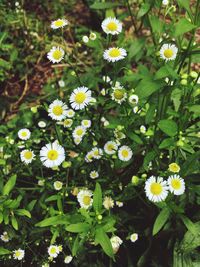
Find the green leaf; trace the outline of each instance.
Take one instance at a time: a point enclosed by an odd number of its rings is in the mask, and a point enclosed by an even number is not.
[[[97,3],[99,2],[95,3],[91,5],[90,6],[91,9],[108,9],[116,7],[122,5],[118,3],[109,2]]]
[[[154,33],[162,34],[162,33],[164,29],[164,22],[158,17],[154,15],[150,16],[149,18],[152,29]]]
[[[101,187],[99,183],[96,183],[96,185],[93,198],[93,205],[94,209],[97,213],[101,211],[102,207],[102,192]]]
[[[178,130],[178,127],[176,123],[172,120],[160,120],[158,123],[158,127],[166,134],[172,137],[176,135]]]
[[[197,152],[188,157],[184,164],[182,165],[180,174],[183,176],[185,176],[194,172],[197,170],[199,170],[200,165],[199,163],[200,151]]]
[[[112,246],[110,240],[108,236],[103,229],[104,228],[100,228],[96,229],[95,239],[95,243],[98,244],[100,244],[102,248],[107,255],[112,258],[114,257],[113,252]]]
[[[175,25],[175,29],[174,36],[176,37],[184,34],[185,33],[190,31],[197,27],[197,26],[188,21],[186,18],[181,18]]]
[[[148,79],[144,79],[142,80],[141,80],[137,86],[135,91],[138,96],[140,99],[149,97],[151,95],[155,92],[162,88],[163,84],[163,82],[157,81],[156,82]]]
[[[189,218],[184,215],[179,215],[183,222],[187,228],[193,235],[197,235],[198,233],[197,229],[196,229],[195,225]]]
[[[200,247],[200,222],[196,223],[194,225],[195,229],[196,227],[195,233],[196,233],[195,235],[191,233],[192,232],[188,230],[185,234],[183,240],[181,241],[180,248],[181,249],[185,252],[187,253],[197,248],[198,247]]]
[[[132,132],[127,131],[127,135],[130,139],[134,141],[138,144],[143,144],[143,142],[141,138],[136,134]]]
[[[170,138],[166,138],[168,139],[164,139],[160,144],[159,147],[160,149],[169,148],[173,146],[174,146],[174,142],[175,144],[174,139]]]
[[[15,215],[16,214],[20,216],[28,216],[26,217],[31,218],[31,215],[29,211],[25,209],[19,209],[15,211]]]
[[[18,176],[14,175],[12,176],[11,176],[3,188],[3,195],[8,195],[15,185],[16,181],[16,177]]]
[[[128,55],[129,59],[131,59],[135,56],[138,55],[139,52],[144,48],[145,40],[144,38],[142,38],[134,40],[129,49]]]
[[[54,216],[43,220],[35,225],[36,226],[41,227],[45,227],[53,225],[65,224],[69,222],[68,219],[69,221],[69,217],[62,215],[57,215],[59,216]]]
[[[156,152],[155,151],[151,151],[147,153],[144,158],[143,166],[145,170],[148,170],[148,166],[151,161],[154,160],[155,156],[156,158]]]
[[[14,229],[17,230],[18,230],[18,224],[17,220],[14,215],[11,217],[11,223]]]
[[[11,251],[2,247],[0,247],[0,255],[4,255],[12,253],[11,252]]]
[[[69,225],[65,228],[67,232],[68,231],[73,233],[77,233],[88,232],[89,228],[90,230],[90,225],[86,223],[75,223],[77,224],[73,224]]]
[[[162,210],[161,211],[157,217],[153,227],[153,235],[156,235],[161,229],[165,224],[167,221],[170,215],[170,210],[167,208],[165,208]]]
[[[137,17],[138,19],[145,15],[149,10],[151,6],[150,5],[149,3],[143,3],[140,9],[139,10],[138,15],[137,13]]]

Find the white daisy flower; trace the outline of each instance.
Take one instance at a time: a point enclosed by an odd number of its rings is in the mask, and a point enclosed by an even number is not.
[[[59,247],[56,245],[50,245],[48,249],[48,253],[50,257],[55,258],[57,257],[60,252]]]
[[[116,47],[111,47],[113,48],[110,48],[104,51],[103,58],[109,62],[114,62],[124,59],[127,55],[127,53],[125,49]]]
[[[173,44],[163,44],[160,50],[160,57],[166,61],[174,60],[176,57],[178,52],[178,48]]]
[[[21,151],[20,155],[21,161],[25,163],[26,164],[27,164],[31,163],[35,156],[34,152],[30,150],[26,149],[22,151]]]
[[[10,238],[9,240],[9,236],[7,232],[8,231],[4,231],[2,235],[1,234],[0,239],[4,242],[9,242]]]
[[[112,99],[113,100],[117,102],[119,104],[120,104],[124,101],[126,100],[127,96],[126,90],[121,86],[117,87],[112,87],[113,91],[111,95]]]
[[[67,110],[68,108],[66,104],[61,101],[57,99],[58,100],[54,100],[49,106],[48,110],[48,114],[51,118],[55,120],[60,121],[64,119],[65,119],[65,118],[67,114]]]
[[[25,251],[20,248],[18,249],[13,251],[13,258],[17,260],[22,260],[24,258],[25,252]]]
[[[113,250],[114,253],[118,253],[116,252],[118,251],[120,246],[123,242],[121,238],[117,236],[113,236],[110,240]]]
[[[74,139],[77,138],[82,138],[86,133],[86,128],[82,126],[77,126],[72,133],[72,135]]]
[[[97,36],[96,33],[92,32],[91,32],[89,36],[90,40],[94,41],[94,39],[95,41]]]
[[[74,117],[75,113],[73,109],[68,109],[66,113],[66,115],[69,119],[70,118]]]
[[[133,153],[131,149],[127,146],[123,145],[125,146],[121,146],[118,151],[118,156],[121,161],[129,161],[132,157]]]
[[[46,122],[42,121],[40,121],[39,120],[38,125],[40,128],[45,128],[46,126]]]
[[[140,132],[144,134],[146,133],[146,127],[143,125],[141,125],[140,128]]]
[[[93,158],[98,159],[100,159],[102,157],[103,153],[102,149],[97,147],[95,147],[92,149],[93,157]]]
[[[104,146],[104,150],[106,154],[110,155],[115,154],[118,148],[118,146],[116,142],[112,141],[108,141]]]
[[[65,119],[63,122],[63,126],[66,128],[70,128],[72,126],[73,122],[73,120],[71,119]]]
[[[101,26],[102,26],[103,31],[107,34],[117,35],[117,34],[121,33],[122,29],[122,23],[118,20],[115,18],[110,17],[108,18],[107,18],[103,21]]]
[[[73,257],[71,255],[67,255],[66,257],[65,255],[64,263],[68,264],[72,261]]]
[[[74,138],[74,142],[77,146],[78,145],[82,142],[82,138],[78,137]]]
[[[85,43],[88,43],[89,41],[88,35],[87,37],[86,35],[82,37],[82,41]]]
[[[81,122],[82,126],[86,128],[90,128],[91,126],[91,120],[82,120]]]
[[[91,206],[92,206],[93,201],[92,196],[93,195],[92,191],[91,191],[87,189],[83,189],[82,191],[81,189],[77,196],[77,199],[82,209],[83,208],[87,209]]]
[[[129,103],[132,105],[137,105],[139,100],[138,96],[134,94],[133,94],[129,96]]]
[[[62,28],[67,25],[68,25],[68,21],[65,19],[58,19],[54,21],[51,23],[51,28],[55,29]]]
[[[64,87],[65,86],[65,82],[63,80],[59,80],[58,83],[60,87]]]
[[[103,201],[103,204],[104,208],[108,210],[114,207],[114,202],[112,198],[107,196],[106,196]]]
[[[131,242],[136,242],[138,239],[138,234],[136,233],[132,233],[134,234],[131,234],[130,238]]]
[[[82,86],[84,87],[79,87],[74,90],[71,95],[69,100],[73,109],[78,110],[80,110],[87,106],[90,103],[91,99],[91,90],[90,90],[86,87]]]
[[[90,177],[91,179],[95,179],[99,177],[99,173],[96,171],[94,170],[90,172]]]
[[[65,152],[63,147],[61,146],[56,142],[53,143],[47,144],[41,148],[40,153],[40,160],[42,161],[43,165],[49,168],[51,168],[59,166],[65,159]]]
[[[59,181],[55,181],[53,185],[55,190],[59,191],[60,190],[62,189],[63,183]]]
[[[169,0],[163,0],[162,3],[164,6],[168,5],[169,4]]]
[[[183,179],[178,175],[174,174],[176,175],[173,175],[169,176],[169,177],[167,181],[169,188],[170,192],[174,194],[175,195],[182,195],[185,191],[185,183]]]
[[[22,140],[28,140],[30,138],[31,134],[30,130],[26,128],[19,130],[18,133],[18,137]]]
[[[93,151],[91,151],[87,153],[85,157],[85,161],[88,162],[88,163],[93,161]]]
[[[64,58],[64,54],[65,54],[63,49],[59,47],[54,47],[48,52],[47,57],[50,61],[54,63],[58,63]]]
[[[116,201],[116,206],[121,207],[123,207],[124,203],[123,205],[123,202],[119,201]]]
[[[168,194],[168,189],[167,182],[163,180],[163,178],[162,177],[158,177],[156,178],[155,176],[151,176],[150,178],[146,180],[145,185],[145,191],[146,195],[150,201],[157,202],[164,201],[166,198]]]

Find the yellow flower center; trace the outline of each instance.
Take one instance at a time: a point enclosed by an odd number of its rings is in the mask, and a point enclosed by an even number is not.
[[[58,116],[62,115],[63,111],[63,108],[60,106],[54,106],[52,112],[53,110],[53,113],[57,116]]]
[[[27,151],[24,153],[24,157],[28,160],[32,158],[32,152],[31,151]]]
[[[57,50],[54,51],[52,55],[55,60],[59,60],[62,56],[62,51],[57,49]]]
[[[79,104],[81,104],[85,101],[86,97],[86,94],[83,92],[78,92],[75,97],[75,102]]]
[[[99,154],[99,152],[100,151],[96,150],[93,152],[95,156],[98,156]]]
[[[53,150],[49,150],[47,156],[49,160],[56,160],[58,157],[58,152],[57,151],[52,149]]]
[[[173,179],[171,182],[171,187],[172,185],[173,189],[177,190],[181,188],[181,183],[179,179]]]
[[[107,25],[107,29],[110,31],[116,31],[117,29],[117,24],[114,22],[109,22]]]
[[[116,57],[119,57],[121,54],[120,50],[117,48],[113,48],[111,51],[110,49],[109,56],[114,58]]]
[[[54,254],[58,252],[57,251],[55,247],[52,247],[50,250],[50,254]]]
[[[77,135],[80,136],[83,134],[83,130],[82,129],[78,129],[76,132]]]
[[[150,188],[151,193],[154,195],[160,195],[163,190],[161,184],[155,182],[153,183],[152,184]]]
[[[85,196],[84,195],[83,200],[84,205],[88,205],[87,206],[89,205],[91,201],[91,197],[89,196]]]
[[[21,133],[22,138],[23,137],[26,137],[27,135],[27,131],[26,133],[25,131]]]
[[[171,163],[169,166],[169,170],[172,172],[176,172],[175,173],[180,171],[180,169],[179,165],[175,163]]]
[[[115,89],[114,92],[114,97],[119,100],[121,100],[124,96],[124,91],[120,89]]]
[[[172,49],[166,49],[164,52],[164,56],[167,58],[171,58],[173,56],[173,52]]]
[[[54,22],[54,25],[57,27],[62,27],[64,23],[62,20],[58,20]]]
[[[123,157],[125,158],[128,157],[129,153],[127,150],[122,150],[122,152],[121,152]]]

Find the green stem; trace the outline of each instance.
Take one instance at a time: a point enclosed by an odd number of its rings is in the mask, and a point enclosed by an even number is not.
[[[138,32],[136,24],[134,20],[134,17],[132,12],[131,9],[130,5],[128,0],[125,1],[130,15],[133,27],[134,27],[135,33],[137,36],[138,34]]]

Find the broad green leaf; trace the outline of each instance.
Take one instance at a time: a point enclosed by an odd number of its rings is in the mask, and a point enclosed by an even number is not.
[[[167,77],[179,78],[178,77],[178,76],[176,72],[172,67],[167,64],[163,66],[156,72],[155,77],[154,79],[157,80],[157,79],[161,79]]]
[[[137,15],[138,18],[140,18],[146,14],[149,10],[151,6],[149,3],[143,3],[140,9],[139,10],[139,11]]]
[[[163,82],[157,81],[153,81],[148,79],[144,79],[142,80],[141,80],[137,86],[135,91],[139,98],[146,98],[153,94],[155,92],[162,88],[163,84],[164,86]]]
[[[12,216],[11,217],[11,223],[14,229],[17,230],[18,230],[18,222],[14,215]]]
[[[183,0],[185,1],[181,0],[177,0],[178,5],[181,7],[185,8],[185,9],[191,16],[190,4],[190,0]]]
[[[184,164],[182,165],[180,174],[183,176],[185,176],[194,172],[197,170],[199,170],[200,165],[199,163],[200,151],[197,152],[188,157]]]
[[[143,144],[143,140],[136,134],[132,132],[127,131],[127,135],[130,139],[134,141],[138,144]]]
[[[154,33],[162,34],[162,33],[164,29],[164,22],[158,17],[154,15],[150,16],[149,18],[152,29]]]
[[[186,18],[181,18],[175,25],[175,29],[174,36],[176,36],[176,37],[184,34],[185,33],[190,31],[197,27],[197,26],[188,21]]]
[[[4,255],[12,253],[11,251],[2,247],[0,247],[0,255]]]
[[[187,252],[187,253],[197,248],[198,247],[200,247],[200,222],[196,223],[195,222],[194,226],[196,230],[195,231],[196,234],[195,235],[188,230],[185,234],[183,240],[181,241],[180,248],[181,249],[185,252]]]
[[[168,149],[173,146],[174,146],[175,142],[174,139],[170,138],[166,138],[168,139],[165,139],[160,143],[159,148],[161,149],[168,148]]]
[[[93,4],[89,7],[92,9],[108,9],[116,7],[122,5],[119,3],[107,2],[99,3],[97,2]]]
[[[111,219],[107,221],[105,225],[103,227],[104,231],[107,232],[113,232],[115,228],[114,227],[115,223],[116,223],[115,219],[111,218]]]
[[[155,156],[156,158],[156,152],[152,150],[153,151],[148,152],[145,156],[144,159],[143,166],[145,170],[148,170],[148,166],[151,161],[154,160]]]
[[[167,120],[168,119],[164,120],[160,120],[158,123],[158,127],[166,134],[172,137],[176,135],[178,130],[178,127],[176,123],[172,120]]]
[[[28,216],[26,217],[31,218],[31,215],[29,211],[25,209],[19,209],[15,211],[15,214],[22,216]]]
[[[2,223],[3,219],[3,214],[0,210],[0,225]]]
[[[200,115],[200,105],[193,105],[189,107],[188,108],[189,111],[194,113],[198,115]]]
[[[67,231],[74,233],[77,233],[88,232],[89,228],[90,230],[90,225],[87,223],[75,223],[77,224],[73,224],[66,226],[65,230],[66,228],[66,232]]]
[[[76,236],[75,240],[73,244],[72,251],[72,256],[75,256],[76,255],[78,250],[79,250],[80,245],[79,241],[79,237],[77,234],[77,238]]]
[[[197,229],[196,229],[195,225],[189,218],[184,215],[179,215],[183,222],[187,228],[193,235],[197,235],[198,233]]]
[[[153,119],[155,112],[156,108],[155,104],[151,104],[149,107],[145,117],[145,122],[146,124],[150,124]]]
[[[101,187],[99,183],[96,183],[96,185],[93,197],[93,205],[94,209],[97,213],[101,211],[102,207],[102,192]]]
[[[104,251],[109,257],[113,258],[114,254],[113,256],[113,251],[112,246],[110,240],[108,236],[103,229],[104,228],[99,228],[97,229],[96,230],[95,239],[95,243],[98,244],[100,244]]]
[[[68,219],[70,219],[66,216],[62,215],[57,215],[59,216],[55,216],[45,219],[42,221],[36,224],[35,226],[41,227],[45,227],[53,225],[65,224],[69,222]]]
[[[3,195],[8,195],[15,185],[16,181],[16,177],[18,176],[14,175],[13,176],[12,175],[4,186],[3,189]]]
[[[145,40],[146,39],[141,38],[139,39],[134,40],[132,44],[129,49],[128,54],[129,59],[131,59],[135,56],[144,48]]]
[[[58,195],[53,195],[45,199],[45,203],[46,202],[54,201],[58,199]]]
[[[165,208],[162,210],[161,211],[157,217],[153,227],[153,235],[156,235],[161,229],[165,224],[167,221],[170,215],[170,210],[167,208]]]

